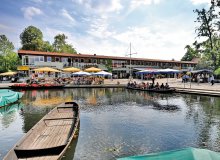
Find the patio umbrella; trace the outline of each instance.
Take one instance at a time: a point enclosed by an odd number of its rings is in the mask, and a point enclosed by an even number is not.
[[[108,76],[112,76],[112,73],[110,73],[105,71],[101,71],[93,74],[94,75],[98,75],[103,76],[107,75]]]
[[[167,74],[167,84],[168,82],[168,74],[180,73],[179,72],[181,71],[177,70],[168,68],[166,69],[161,69],[157,71],[160,72],[162,74]]]
[[[41,68],[34,69],[34,71],[43,72],[62,72],[53,68],[47,67],[43,67]]]
[[[168,68],[167,69],[163,69],[159,70],[158,71],[163,74],[164,72],[164,74],[168,74],[179,73],[181,71],[177,70]]]
[[[71,74],[73,75],[82,76],[87,76],[92,75],[90,73],[82,71],[77,72]]]
[[[146,69],[141,71],[140,71],[135,74],[159,74],[158,70],[156,69]]]
[[[63,69],[64,72],[79,72],[80,70],[80,69],[72,67],[68,68]]]
[[[86,72],[100,72],[101,70],[101,69],[93,67],[85,69]]]
[[[0,74],[2,76],[9,76],[17,74],[17,72],[16,72],[8,71],[10,72],[5,72]]]

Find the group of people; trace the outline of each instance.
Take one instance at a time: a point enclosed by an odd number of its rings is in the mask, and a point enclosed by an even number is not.
[[[136,81],[132,82],[128,82],[127,87],[132,88],[147,89],[168,89],[170,88],[167,82],[164,86],[164,83],[161,84],[161,85],[157,82],[156,84],[147,82],[148,83],[142,82],[138,84],[137,85]]]
[[[186,74],[182,76],[182,82],[185,83],[189,81],[190,79],[190,77],[192,82],[197,82],[197,84],[202,83],[200,82],[205,83],[206,83],[210,82],[212,86],[213,84],[214,86],[214,75],[205,74],[201,73],[203,74],[196,74],[192,75],[192,79],[191,77]]]
[[[31,83],[29,84],[35,83],[39,84],[46,83],[63,84],[64,85],[68,84],[75,85],[86,85],[99,84],[103,84],[104,82],[104,78],[102,77],[66,77],[68,78],[60,77],[56,78],[50,77],[42,78],[38,76],[35,75],[37,74],[32,74],[31,78],[27,80],[27,83]]]

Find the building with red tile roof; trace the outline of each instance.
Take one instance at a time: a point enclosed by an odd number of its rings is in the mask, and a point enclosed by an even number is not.
[[[22,60],[22,66],[28,66],[30,69],[35,68],[47,66],[59,69],[62,69],[66,67],[77,67],[83,69],[93,66],[100,68],[104,70],[110,70],[114,73],[112,74],[116,74],[120,77],[125,77],[129,73],[131,68],[133,74],[136,70],[141,70],[147,68],[166,68],[185,69],[194,68],[198,62],[188,61],[165,60],[154,59],[140,58],[121,57],[115,56],[96,55],[96,54],[91,55],[89,54],[80,54],[82,53],[76,54],[63,53],[51,52],[34,51],[24,50],[19,50],[18,53],[19,56]]]

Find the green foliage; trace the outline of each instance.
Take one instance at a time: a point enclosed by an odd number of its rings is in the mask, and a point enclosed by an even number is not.
[[[204,69],[208,69],[213,70],[214,69],[213,62],[208,58],[204,56],[200,59],[200,60],[195,68],[197,70]]]
[[[199,25],[196,29],[197,36],[200,37],[205,37],[208,39],[201,43],[199,48],[203,50],[201,50],[202,55],[206,57],[210,61],[212,61],[212,66],[213,64],[214,68],[217,68],[219,64],[219,50],[218,52],[219,44],[219,37],[217,36],[219,33],[219,29],[218,31],[219,25],[218,26],[219,20],[219,14],[216,10],[216,7],[218,7],[218,1],[212,0],[210,8],[207,10],[203,8],[202,10],[197,9],[193,11],[197,14],[197,18],[196,21]]]
[[[22,45],[21,49],[27,50],[40,51],[49,52],[53,52],[72,53],[77,53],[73,46],[69,44],[66,43],[67,36],[63,34],[59,34],[54,37],[54,42],[52,46],[48,41],[43,41],[43,34],[40,29],[37,28],[33,26],[28,26],[28,27],[24,29],[24,30],[20,35],[21,43]]]
[[[40,31],[41,30],[33,26],[28,26],[30,27],[25,28],[23,32],[20,35],[21,42],[22,46],[22,49],[27,50],[34,50],[32,51],[40,50],[41,46],[43,42],[43,33]]]
[[[11,70],[16,70],[17,66],[17,65],[21,63],[18,57],[17,53],[14,52],[14,47],[13,43],[9,41],[5,35],[0,35],[0,65],[1,63],[0,67],[0,71],[3,72]]]
[[[197,50],[193,48],[189,45],[188,45],[184,48],[187,50],[185,54],[182,58],[181,61],[190,61],[194,58],[199,58],[200,56]]]
[[[220,75],[220,68],[219,68],[215,70],[214,72],[215,73],[213,74]]]
[[[67,45],[66,39],[69,38],[65,35],[63,34],[59,34],[55,36],[54,39],[53,47],[55,52],[71,53],[77,54],[75,53],[77,53],[75,49],[74,49],[72,45],[68,44]]]
[[[5,35],[0,35],[0,55],[5,55],[9,52],[13,50],[14,50],[14,46],[12,42],[9,41]]]

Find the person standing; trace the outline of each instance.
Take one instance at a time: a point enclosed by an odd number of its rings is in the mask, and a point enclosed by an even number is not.
[[[200,75],[198,73],[197,78],[197,83],[199,86],[200,80]]]
[[[151,78],[152,80],[153,85],[155,81],[155,75],[153,74]]]
[[[212,85],[214,85],[214,78],[213,74],[210,78],[211,84]]]

